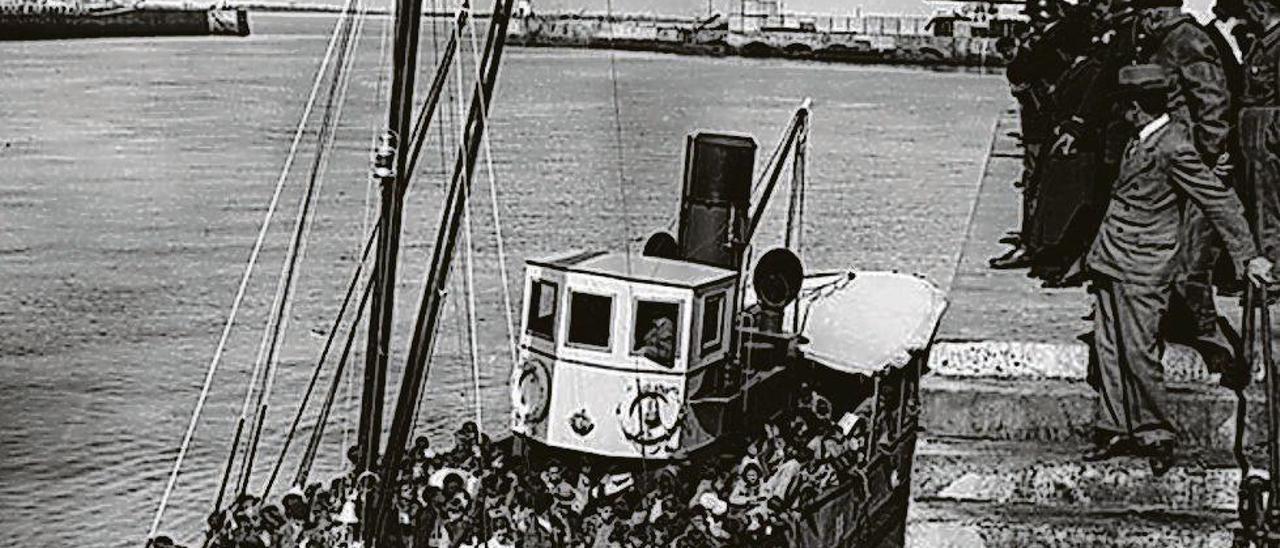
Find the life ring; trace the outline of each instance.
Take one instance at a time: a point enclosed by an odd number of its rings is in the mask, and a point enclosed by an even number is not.
[[[641,386],[634,386],[627,391],[631,397],[627,403],[620,405],[617,411],[620,429],[625,438],[647,451],[656,450],[656,446],[670,442],[679,430],[681,402],[677,396],[677,387],[652,383]]]
[[[550,404],[550,374],[547,364],[541,360],[534,358],[527,358],[520,366],[515,375],[516,379],[512,386],[512,413],[516,424],[525,426],[529,426],[543,422],[547,416]]]

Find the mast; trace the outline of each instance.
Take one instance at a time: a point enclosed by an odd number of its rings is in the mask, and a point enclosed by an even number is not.
[[[487,119],[488,108],[496,82],[514,0],[495,0],[485,50],[480,66],[481,79],[475,83],[465,128],[464,142],[460,144],[447,197],[442,212],[430,266],[410,343],[410,347],[380,474],[383,480],[371,519],[367,545],[373,546],[395,517],[395,513],[387,511],[399,487],[395,484],[411,430],[429,359],[433,351],[436,331],[466,202]]]
[[[396,11],[388,131],[382,138],[375,169],[381,188],[381,200],[377,244],[377,257],[371,274],[374,286],[367,335],[365,367],[358,438],[359,456],[356,466],[357,473],[376,467],[381,438],[387,364],[393,321],[395,284],[402,219],[403,198],[408,176],[404,169],[408,157],[422,4],[422,0],[396,0]]]

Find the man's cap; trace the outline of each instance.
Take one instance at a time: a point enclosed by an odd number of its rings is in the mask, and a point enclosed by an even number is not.
[[[1156,64],[1138,64],[1125,66],[1120,69],[1118,75],[1119,92],[1123,95],[1130,95],[1152,93],[1167,93],[1174,85],[1164,67]]]

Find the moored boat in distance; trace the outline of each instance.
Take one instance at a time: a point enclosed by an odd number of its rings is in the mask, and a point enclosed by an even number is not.
[[[0,5],[0,40],[31,40],[118,37],[222,35],[229,36],[246,36],[250,33],[247,10],[240,8],[173,2],[142,1],[127,3],[110,1],[94,2],[33,0],[1,0]]]

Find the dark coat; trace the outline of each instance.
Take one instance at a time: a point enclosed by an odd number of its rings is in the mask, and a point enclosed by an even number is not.
[[[1144,140],[1132,142],[1126,152],[1099,232],[1087,257],[1087,264],[1091,270],[1121,282],[1151,285],[1167,285],[1174,279],[1184,203],[1189,200],[1200,207],[1221,236],[1240,273],[1244,272],[1243,264],[1257,254],[1238,198],[1202,162],[1185,125],[1175,119]]]
[[[1155,63],[1163,66],[1177,79],[1174,88],[1170,90],[1168,107],[1173,116],[1188,124],[1195,147],[1206,164],[1213,165],[1227,148],[1230,127],[1229,112],[1230,96],[1218,53],[1210,37],[1191,15],[1178,12],[1177,8],[1158,8],[1144,10],[1134,26],[1137,61],[1141,63]]]
[[[1065,64],[1054,47],[1052,42],[1041,37],[1034,37],[1021,44],[1010,61],[1006,69],[1006,74],[1012,89],[1012,93],[1019,103],[1020,125],[1024,141],[1030,143],[1042,143],[1049,138],[1052,127],[1050,96],[1050,88],[1054,78],[1065,68]]]
[[[1244,59],[1242,94],[1240,101],[1241,107],[1280,107],[1280,25],[1271,29],[1253,42]]]
[[[1216,52],[1223,72],[1228,93],[1228,120],[1235,120],[1239,109],[1238,103],[1243,89],[1243,69],[1241,61],[1237,59],[1231,48],[1228,39],[1214,23],[1211,21],[1203,25],[1204,31],[1213,43]],[[1238,47],[1246,48],[1248,44],[1238,40]],[[1242,48],[1242,52],[1248,51]]]
[[[1052,256],[1065,261],[1076,260],[1091,242],[1102,205],[1105,201],[1109,182],[1100,177],[1097,164],[1102,135],[1095,120],[1080,125],[1075,145],[1077,150],[1073,156],[1044,155],[1039,171],[1038,204],[1051,204],[1051,207],[1037,208],[1032,230],[1032,240],[1036,249],[1053,249]],[[1084,99],[1084,95],[1102,67],[1101,61],[1095,55],[1078,59],[1054,84],[1055,123],[1066,124]]]

